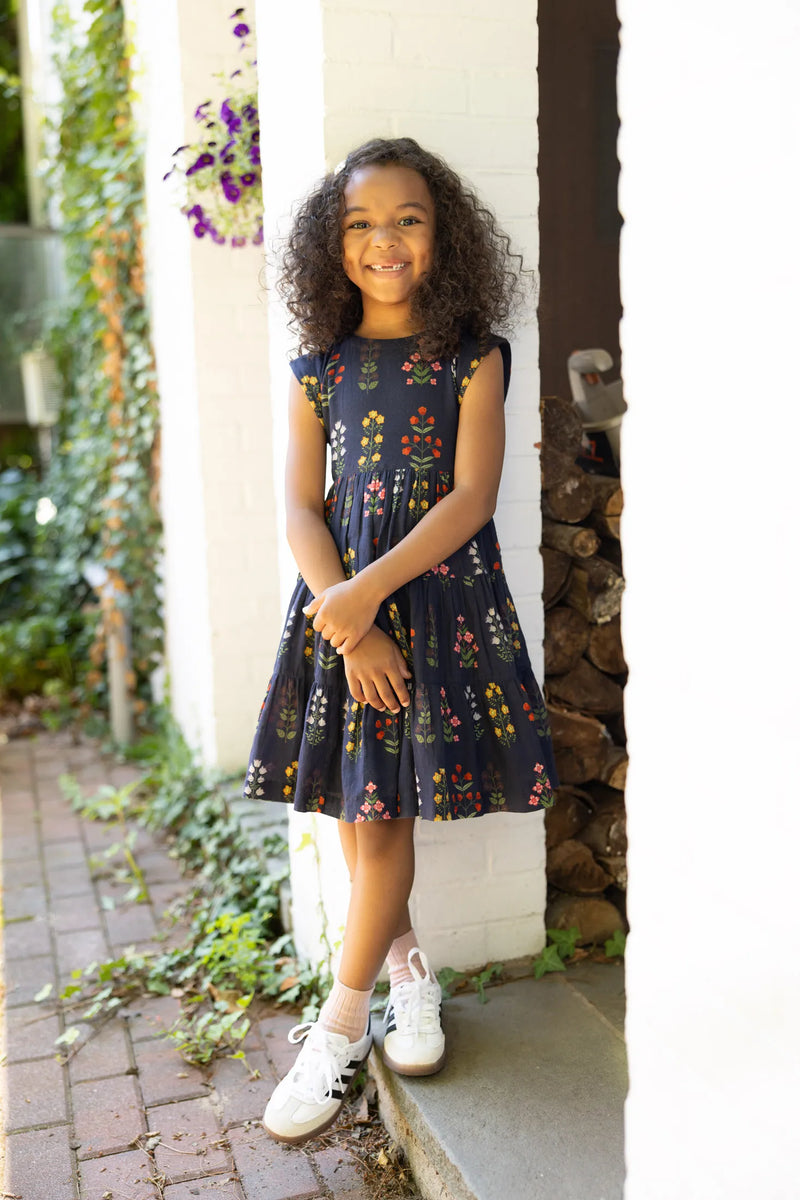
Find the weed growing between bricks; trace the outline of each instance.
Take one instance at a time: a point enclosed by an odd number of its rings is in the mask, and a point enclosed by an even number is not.
[[[249,1009],[254,997],[303,1008],[302,1020],[314,1019],[329,982],[324,964],[318,968],[297,959],[279,917],[279,889],[289,871],[284,840],[267,835],[258,846],[248,839],[230,805],[240,779],[200,769],[171,716],[162,713],[157,732],[139,742],[130,757],[143,768],[141,779],[119,788],[107,785],[87,797],[71,776],[59,780],[74,810],[83,816],[111,824],[117,837],[91,862],[96,877],[129,886],[122,900],[146,902],[148,896],[136,855],[137,828],[143,827],[166,838],[170,852],[193,881],[189,893],[168,908],[161,937],[173,943],[156,950],[130,947],[116,957],[75,966],[70,983],[60,993],[57,1001],[68,1017],[98,1026],[141,994],[170,995],[181,1000],[181,1013],[168,1035],[188,1062],[206,1064],[222,1050],[243,1057],[241,1046],[250,1026]],[[81,1035],[77,1024],[69,1025],[59,1041],[68,1058]],[[50,988],[43,988],[36,999],[49,999]],[[106,898],[105,905],[113,909],[115,901]]]

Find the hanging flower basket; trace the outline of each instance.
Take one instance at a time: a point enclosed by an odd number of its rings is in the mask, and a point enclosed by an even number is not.
[[[226,84],[226,96],[215,108],[215,102],[208,100],[197,106],[193,117],[202,130],[197,141],[178,148],[173,155],[174,165],[164,177],[177,184],[178,202],[197,238],[209,237],[214,244],[227,244],[235,248],[263,244],[263,215],[259,142],[260,136],[257,102],[256,60],[249,57],[251,28],[242,18],[245,10],[240,8],[230,15],[234,24],[233,33],[245,62],[228,79],[222,74],[216,76]]]

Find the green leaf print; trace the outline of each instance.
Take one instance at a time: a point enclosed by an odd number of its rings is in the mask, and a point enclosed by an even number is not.
[[[491,764],[487,769],[483,771],[484,797],[495,811],[506,806],[506,799],[502,787],[502,780],[498,772],[494,769]]]
[[[434,668],[438,667],[438,638],[436,630],[436,620],[433,606],[429,604],[427,608],[425,623],[426,664]]]
[[[414,735],[418,743],[425,745],[433,744],[437,740],[432,728],[432,721],[430,705],[425,691],[421,687],[418,691],[418,700],[414,728]]]
[[[376,342],[368,341],[361,351],[361,366],[360,370],[361,378],[358,383],[359,389],[363,391],[372,391],[378,386],[378,360],[380,353],[380,347]]]

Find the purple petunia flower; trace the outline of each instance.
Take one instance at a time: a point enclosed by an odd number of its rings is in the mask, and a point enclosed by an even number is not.
[[[230,16],[231,20],[235,19],[240,16],[245,12],[244,7],[238,7]]]
[[[237,203],[241,196],[241,189],[231,184],[226,184],[222,186],[226,200],[233,204]]]
[[[199,204],[195,204],[192,208],[188,210],[187,216],[201,221],[204,219],[204,214],[202,206]]]
[[[252,104],[249,103],[244,105],[242,111],[242,115],[247,122],[252,124],[257,119],[258,115],[257,108]]]
[[[230,106],[227,99],[223,101],[220,110],[220,116],[227,126],[229,133],[236,133],[241,127],[241,118],[237,116]]]
[[[248,25],[244,23],[239,23],[234,28],[233,32],[235,37],[244,38],[249,34],[250,30]]]
[[[264,240],[263,226],[259,226],[257,231],[252,240],[254,245],[261,245]]]
[[[240,181],[244,187],[251,187],[256,181],[256,174],[253,172],[249,172],[240,176]]]
[[[213,164],[215,160],[212,154],[204,152],[198,158],[186,171],[186,176],[188,177],[192,175],[197,171]]]
[[[198,238],[202,238],[205,234],[207,232],[207,228],[205,224],[199,222],[194,225],[193,229],[194,235]]]
[[[259,151],[258,146],[251,146],[249,153],[249,158],[251,165],[258,166],[260,162],[260,155]]]
[[[196,108],[194,115],[194,119],[198,121],[204,120],[206,116],[205,110],[211,103],[210,100],[203,103]]]
[[[247,239],[240,235],[232,237],[231,242],[232,247],[237,248],[245,246]]]

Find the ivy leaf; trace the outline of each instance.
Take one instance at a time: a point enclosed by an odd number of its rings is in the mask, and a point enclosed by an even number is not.
[[[534,960],[533,969],[534,977],[539,980],[546,973],[557,971],[566,971],[566,968],[559,953],[558,947],[554,945],[546,946],[540,955]]]
[[[610,939],[606,939],[604,947],[606,957],[610,958],[620,956],[624,956],[626,945],[626,936],[621,930],[617,930]]]
[[[48,983],[41,988],[34,997],[34,1001],[38,1003],[43,1001],[49,997],[53,990],[53,983]]]
[[[580,936],[580,928],[573,926],[566,930],[554,929],[547,929],[547,935],[551,942],[557,949],[559,954],[562,959],[570,958],[575,954],[576,946],[578,940]]]
[[[80,1036],[81,1032],[79,1027],[75,1026],[71,1026],[66,1030],[59,1037],[55,1039],[55,1044],[62,1044],[68,1047],[72,1045]]]

